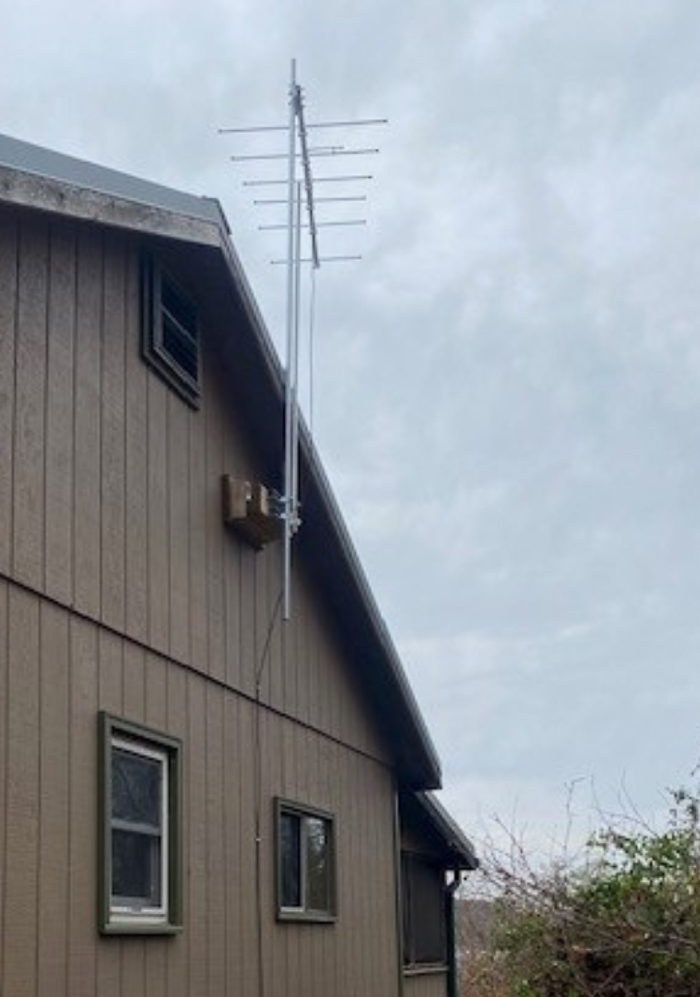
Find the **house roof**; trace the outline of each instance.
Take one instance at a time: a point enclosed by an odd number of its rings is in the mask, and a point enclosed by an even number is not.
[[[271,400],[270,411],[278,412],[284,395],[284,377],[282,368],[231,239],[225,215],[218,200],[192,195],[0,134],[0,201],[203,246],[216,256],[245,313],[254,340],[250,352],[260,383],[260,392]],[[381,717],[383,726],[393,748],[402,784],[417,790],[439,788],[441,778],[439,760],[399,658],[373,596],[307,429],[302,425],[300,444],[300,477],[304,493],[304,524],[297,541],[304,550],[316,555],[317,573],[338,619],[342,633],[352,649],[361,680]]]
[[[402,817],[428,837],[441,855],[444,866],[455,870],[474,870],[478,868],[479,862],[473,845],[437,798],[433,792],[420,791],[407,794],[402,792],[400,800]]]

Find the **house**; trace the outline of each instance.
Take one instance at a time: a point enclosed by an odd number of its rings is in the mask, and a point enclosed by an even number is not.
[[[246,484],[245,501],[280,487],[284,377],[216,203],[0,136],[0,718],[0,994],[11,997],[445,997],[453,987],[449,881],[476,864],[472,847],[430,793],[440,785],[439,761],[310,442],[302,432],[300,483],[305,520],[294,547],[294,611],[290,622],[280,621],[281,545],[248,532],[247,506],[237,524],[226,523],[221,491]]]

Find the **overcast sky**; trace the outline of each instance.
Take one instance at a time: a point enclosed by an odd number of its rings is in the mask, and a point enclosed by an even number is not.
[[[363,254],[362,262],[322,267],[317,279],[313,391],[315,436],[358,550],[443,758],[446,803],[477,842],[494,830],[493,814],[541,849],[564,827],[568,785],[576,784],[577,835],[586,827],[592,785],[602,807],[615,807],[621,788],[649,815],[660,807],[662,789],[686,781],[700,754],[699,648],[700,638],[700,335],[700,4],[688,0],[357,0],[352,3],[267,0],[116,0],[112,2],[25,0],[4,10],[0,92],[0,131],[222,200],[247,272],[276,343],[283,343],[284,273],[267,262],[283,254],[283,236],[256,230],[277,209],[254,209],[242,179],[263,174],[229,162],[230,154],[285,148],[274,136],[255,142],[216,135],[218,126],[285,122],[290,57],[296,56],[309,120],[386,116],[389,126],[341,136],[347,144],[380,145],[381,154],[357,170],[373,172],[367,205],[339,207],[331,217],[365,217],[367,228],[322,230],[322,251]],[[308,365],[303,361],[305,402],[308,413]]]

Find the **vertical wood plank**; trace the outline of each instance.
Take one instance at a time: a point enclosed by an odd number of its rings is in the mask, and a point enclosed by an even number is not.
[[[187,936],[189,948],[189,966],[188,981],[190,994],[207,994],[207,924],[208,883],[206,878],[207,868],[206,787],[206,722],[205,681],[197,676],[189,674],[187,684],[188,724],[187,746],[188,787],[189,785],[187,812],[189,827],[189,911]]]
[[[39,848],[38,993],[65,994],[66,990],[67,908],[68,902],[69,850],[68,830],[69,800],[69,736],[70,726],[68,616],[64,612],[47,603],[41,606],[40,619],[41,648],[40,707],[40,805]]]
[[[197,669],[208,673],[207,571],[206,430],[205,426],[207,397],[203,397],[202,407],[189,421],[189,574],[190,661]]]
[[[100,708],[118,716],[123,716],[124,704],[124,658],[122,641],[110,632],[100,629],[98,637],[99,677],[99,702]],[[101,997],[122,997],[122,949],[129,944],[128,940],[116,936],[97,948],[97,991]]]
[[[270,701],[271,673],[271,656],[272,646],[269,633],[271,621],[268,604],[268,565],[265,555],[261,552],[256,557],[254,564],[254,590],[255,594],[254,631],[255,665],[259,680],[261,701],[268,705]]]
[[[136,645],[130,644],[127,640],[124,644],[123,659],[123,713],[125,717],[139,723],[145,723],[146,717],[146,655],[144,650]]]
[[[206,531],[207,577],[208,645],[208,672],[221,681],[225,676],[225,631],[224,580],[223,549],[224,539],[221,509],[221,477],[224,472],[223,447],[223,419],[218,378],[213,378],[213,371],[210,371],[210,381],[212,388],[209,392],[204,413],[206,428]]]
[[[225,680],[231,689],[242,690],[240,652],[241,630],[241,563],[240,544],[235,536],[227,534],[224,539],[224,594],[226,614],[226,632],[225,639],[226,673]]]
[[[94,626],[73,618],[69,626],[70,658],[71,720],[69,730],[70,795],[69,800],[70,845],[69,850],[69,899],[67,912],[68,928],[67,991],[70,997],[96,997],[96,930],[97,918],[96,903],[97,833],[95,820],[86,819],[86,815],[97,813],[97,783],[96,768],[97,746],[98,675],[97,633]]]
[[[226,987],[223,992],[232,994],[243,993],[242,985],[241,956],[243,949],[242,920],[245,915],[243,881],[243,870],[241,865],[242,807],[241,780],[241,769],[244,762],[240,747],[240,699],[229,694],[225,699],[224,728],[224,781],[223,798],[225,829],[226,921]]]
[[[15,408],[14,419],[13,572],[19,580],[39,590],[43,587],[45,511],[44,506],[44,441],[46,373],[46,336],[48,265],[48,235],[46,222],[29,216],[21,227],[18,281],[18,308],[17,312]]]
[[[207,830],[207,881],[209,885],[207,896],[207,957],[208,967],[207,978],[209,993],[213,995],[225,993],[226,981],[226,966],[227,916],[224,835],[224,772],[223,689],[207,683],[206,700],[207,721],[206,726],[206,805],[205,818]]]
[[[154,375],[149,372],[148,381],[148,579],[149,635],[151,646],[167,654],[169,642],[169,595],[168,520],[167,427],[167,394],[169,389]]]
[[[255,591],[255,574],[256,554],[247,545],[240,548],[240,579],[239,602],[241,619],[239,652],[241,683],[241,688],[248,696],[254,696],[256,691],[256,672],[257,668],[255,630],[255,614],[256,610]]]
[[[5,842],[7,826],[6,788],[8,775],[7,748],[9,705],[8,693],[9,669],[8,585],[0,580],[0,966],[4,965],[4,956],[5,934],[4,930],[5,908],[4,900],[6,871],[5,860]],[[2,973],[0,969],[0,984],[2,981]]]
[[[76,299],[76,252],[74,231],[62,224],[51,229],[50,244],[48,317],[48,359],[45,437],[46,441],[46,531],[45,592],[65,604],[70,604],[73,588],[73,417],[74,337]]]
[[[168,397],[168,431],[167,442],[169,450],[168,468],[169,536],[169,548],[170,654],[180,660],[189,660],[190,635],[189,630],[189,431],[190,409],[171,391]],[[197,418],[199,413],[194,413],[191,418]]]
[[[70,712],[68,615],[46,602],[41,608],[40,619],[41,652],[40,705],[40,796],[38,926],[38,994],[66,995],[67,918],[69,879],[69,762]]]
[[[102,403],[101,526],[102,568],[101,611],[103,620],[113,628],[123,629],[125,614],[125,351],[125,250],[122,238],[111,231],[105,241],[103,290],[102,369]]]
[[[189,968],[189,931],[192,918],[192,912],[189,891],[189,827],[192,808],[190,793],[191,780],[190,765],[190,747],[188,736],[187,678],[183,669],[169,666],[166,675],[167,719],[167,731],[182,740],[184,781],[183,790],[182,829],[183,879],[185,894],[183,898],[185,920],[183,933],[167,941],[165,948],[167,964],[167,997],[191,997],[188,990]]]
[[[168,666],[162,657],[148,653],[145,660],[145,724],[157,731],[169,732],[167,709],[167,674]],[[145,994],[149,997],[167,997],[167,965],[168,947],[172,940],[168,939],[153,938],[145,941]]]
[[[18,241],[17,223],[14,217],[3,214],[0,226],[0,465],[5,471],[0,476],[0,571],[8,574],[11,562],[13,471],[14,409],[15,379],[15,333],[17,298]]]
[[[7,718],[7,769],[5,861],[4,958],[0,991],[4,994],[33,993],[37,980],[37,914],[39,819],[39,613],[37,599],[18,589],[11,589],[9,599],[8,641],[9,645],[8,700],[12,705]]]
[[[242,894],[244,898],[243,913],[241,960],[242,994],[254,994],[258,985],[258,956],[255,875],[256,850],[255,835],[255,791],[254,786],[255,750],[254,705],[241,701],[240,724],[241,784],[240,809],[241,835],[241,854],[240,861]]]
[[[268,662],[270,677],[270,703],[276,710],[283,710],[285,705],[284,698],[284,648],[283,633],[285,626],[282,619],[283,578],[279,546],[273,545],[264,552],[267,563],[267,577],[268,583],[266,605],[266,613],[270,635]]]
[[[148,640],[148,371],[140,352],[140,283],[138,255],[135,249],[127,257],[125,322],[126,326],[126,413],[125,471],[126,479],[126,539],[125,562],[126,584],[126,627],[128,634],[141,641]]]
[[[101,585],[101,486],[101,404],[100,399],[101,365],[102,267],[102,245],[100,235],[94,229],[80,228],[78,236],[77,261],[77,303],[75,353],[75,389],[74,412],[75,438],[74,523],[74,603],[78,610],[94,617],[99,614]]]

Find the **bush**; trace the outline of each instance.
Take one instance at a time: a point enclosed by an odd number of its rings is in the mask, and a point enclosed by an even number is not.
[[[517,869],[494,863],[491,872],[498,889],[492,969],[503,982],[503,992],[511,997],[700,997],[700,806],[697,795],[681,789],[673,793],[666,823],[661,832],[628,821],[622,826],[608,826],[589,841],[582,864],[574,865],[563,863],[540,874],[521,864]]]

